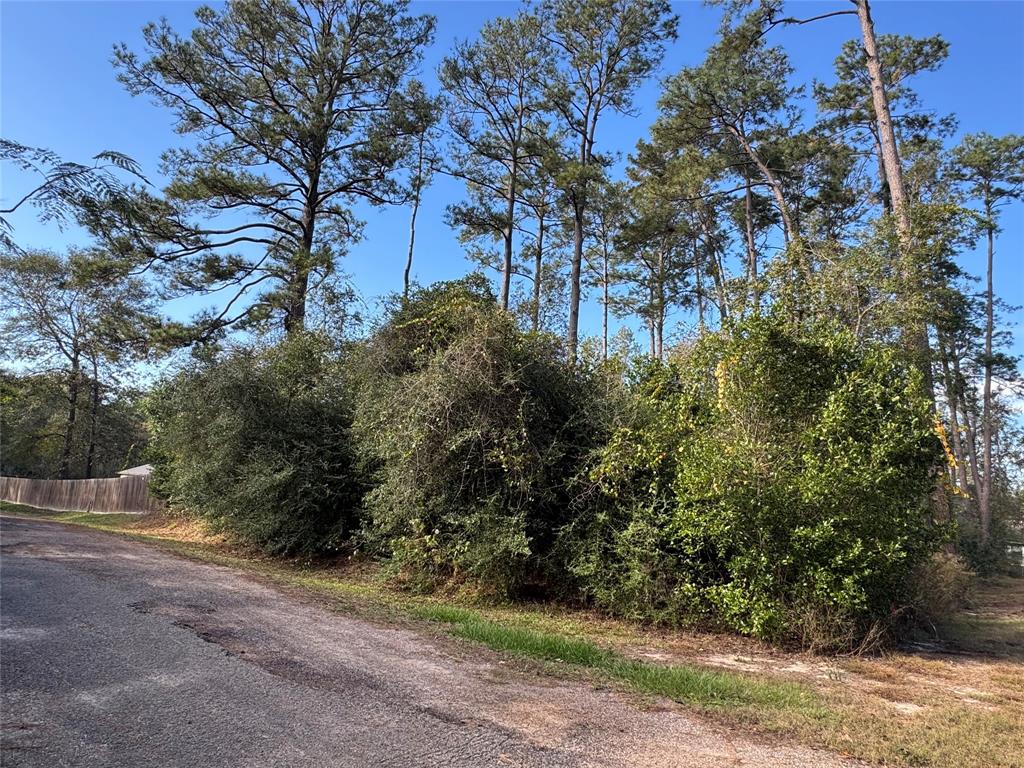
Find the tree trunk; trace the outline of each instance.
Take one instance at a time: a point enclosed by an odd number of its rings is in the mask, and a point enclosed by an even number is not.
[[[502,280],[500,301],[502,309],[508,310],[509,306],[511,281],[513,266],[513,255],[514,219],[517,188],[518,158],[514,155],[512,159],[506,201],[506,219],[505,224],[506,228],[503,234],[504,244],[502,270]]]
[[[882,151],[882,146],[878,136],[877,124],[870,129],[875,148],[877,167],[877,172],[880,184],[879,195],[883,210],[887,214],[892,213],[892,204],[888,186],[885,167],[885,163]]]
[[[724,266],[719,251],[715,246],[708,222],[704,215],[698,213],[697,220],[704,238],[705,246],[707,252],[713,261],[712,277],[718,304],[720,321],[727,321],[729,317],[729,310],[724,281]]]
[[[957,384],[957,395],[960,405],[960,412],[964,415],[965,436],[970,462],[969,467],[974,488],[976,493],[980,490],[981,486],[978,457],[976,443],[977,425],[972,415],[966,396],[963,377],[961,371],[957,352],[953,348],[951,357],[954,374]]]
[[[92,366],[91,398],[90,409],[90,425],[89,442],[86,459],[85,470],[85,478],[92,478],[95,458],[98,414],[100,395],[100,387],[98,377],[98,367],[95,358],[91,360]]]
[[[744,170],[745,182],[744,214],[745,222],[745,231],[747,254],[747,277],[754,316],[760,315],[760,292],[758,284],[758,270],[757,257],[754,234],[753,218],[752,191],[749,174]]]
[[[414,191],[413,202],[410,220],[410,228],[407,258],[403,276],[403,298],[408,299],[410,289],[411,271],[413,263],[417,215],[421,197],[424,151],[424,137],[420,135],[418,146],[416,179],[414,183]]]
[[[663,360],[664,350],[664,325],[666,308],[665,293],[665,255],[663,251],[659,251],[658,267],[656,308],[656,326],[657,358],[659,361]]]
[[[901,272],[908,294],[907,301],[913,301],[918,290],[917,268],[913,258],[911,220],[894,127],[885,86],[885,79],[878,53],[876,38],[868,0],[854,0],[861,28],[867,68],[871,87],[872,102],[878,127],[878,139],[892,208],[900,244]],[[907,346],[918,359],[917,363],[925,379],[926,390],[934,404],[935,400],[927,325],[915,318],[907,330]]]
[[[77,416],[78,398],[81,381],[80,352],[76,346],[72,352],[71,365],[68,378],[68,411],[66,416],[62,450],[58,467],[58,478],[67,479],[70,472],[70,460],[73,443],[74,432]]]
[[[984,354],[984,375],[982,409],[982,483],[979,495],[979,510],[981,542],[986,545],[990,537],[992,516],[991,509],[993,453],[992,446],[993,433],[992,426],[993,335],[994,329],[994,302],[993,279],[994,237],[993,207],[990,195],[986,194],[985,205],[987,225],[986,316]]]
[[[284,329],[288,336],[302,331],[305,327],[306,303],[308,289],[309,273],[306,267],[297,268],[289,281],[289,291],[288,304],[285,310]]]
[[[699,238],[693,237],[693,252],[695,276],[695,287],[698,315],[698,334],[703,335],[706,331],[705,311],[704,302],[703,270],[701,268],[701,258],[699,248]]]
[[[602,267],[602,357],[606,362],[608,358],[609,338],[609,294],[610,272],[609,265],[610,259],[610,255],[608,250],[606,233],[602,233],[602,254],[603,258]]]
[[[944,344],[940,336],[940,356],[945,384],[947,407],[949,413],[951,437],[952,437],[954,457],[956,461],[956,481],[961,491],[966,494],[971,493],[967,477],[967,458],[965,454],[958,416],[958,402],[957,391],[959,384],[953,377],[949,362],[950,352],[949,344]]]
[[[578,332],[581,289],[581,280],[583,253],[583,218],[584,212],[581,204],[578,199],[573,206],[574,219],[573,250],[571,259],[570,288],[566,342],[568,355],[570,362],[575,363],[577,359],[578,349]]]
[[[532,330],[535,332],[539,331],[540,323],[540,309],[542,293],[543,265],[543,255],[545,228],[545,218],[544,214],[538,214],[538,234],[536,246],[534,276],[532,315]]]
[[[910,218],[893,122],[889,105],[870,8],[869,0],[855,0],[862,36],[871,90],[872,102],[878,127],[878,138],[889,195],[903,247],[909,247],[910,229]]]
[[[286,334],[290,335],[304,331],[312,249],[315,235],[316,213],[316,200],[318,193],[319,169],[311,175],[309,188],[303,210],[301,221],[302,233],[300,251],[289,280],[287,304],[285,310],[284,327]]]
[[[649,332],[649,353],[652,360],[656,359],[657,356],[656,333],[655,323],[653,313],[647,320]]]
[[[784,242],[787,246],[796,237],[797,233],[794,228],[789,214],[789,210],[784,197],[781,184],[769,167],[765,164],[749,142],[743,132],[731,125],[726,125],[727,129],[736,139],[749,158],[756,166],[770,190],[780,214],[783,225]]]
[[[570,293],[567,328],[567,344],[570,362],[576,363],[578,355],[579,327],[579,318],[584,240],[584,225],[586,206],[586,181],[584,180],[576,191],[573,202],[573,246],[570,275]],[[593,156],[593,149],[599,112],[591,101],[583,112],[581,123],[584,127],[579,150],[579,159],[582,169],[589,167]]]

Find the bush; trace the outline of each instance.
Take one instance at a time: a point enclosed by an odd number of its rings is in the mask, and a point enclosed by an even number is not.
[[[909,618],[913,624],[926,626],[934,630],[934,625],[958,610],[970,605],[976,585],[976,576],[960,556],[940,551],[918,565],[912,574],[909,583],[907,606],[910,612]]]
[[[702,617],[739,632],[773,640],[789,639],[816,646],[848,645],[870,632],[875,624],[899,613],[911,573],[934,552],[944,532],[928,524],[923,503],[941,450],[918,376],[891,349],[857,345],[849,335],[823,330],[797,336],[772,319],[754,319],[730,333],[705,338],[684,359],[669,365],[652,365],[636,372],[629,424],[618,430],[600,454],[591,475],[602,495],[563,532],[562,547],[580,589],[600,605],[630,616],[669,622]]]
[[[469,579],[490,593],[508,595],[529,586],[544,586],[548,554],[556,531],[566,520],[568,501],[567,482],[593,444],[594,430],[588,420],[586,377],[563,363],[562,349],[551,336],[520,332],[511,316],[497,308],[487,289],[471,279],[424,289],[397,308],[366,344],[360,369],[360,403],[356,426],[361,449],[373,466],[376,485],[366,498],[369,521],[366,536],[414,586]]]
[[[968,566],[980,576],[987,578],[1005,573],[1019,575],[1019,566],[1015,569],[1009,558],[1008,544],[1020,538],[1021,500],[1000,483],[996,483],[991,501],[992,515],[989,537],[986,543],[982,540],[977,510],[969,507],[962,510],[958,516],[957,525],[957,551],[962,555]]]
[[[239,348],[225,355],[208,355],[154,389],[148,404],[157,468],[156,485],[176,507],[186,509],[269,553],[282,554],[325,552],[340,548],[358,526],[362,486],[355,464],[350,437],[352,399],[326,341],[314,335],[302,335],[268,348]]]

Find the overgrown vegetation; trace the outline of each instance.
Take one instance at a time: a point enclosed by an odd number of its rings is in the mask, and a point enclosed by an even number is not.
[[[155,391],[148,401],[162,487],[176,506],[190,509],[269,552],[325,552],[348,544],[385,558],[398,581],[422,590],[455,585],[491,597],[539,596],[584,601],[633,618],[669,624],[705,623],[772,640],[795,641],[812,648],[845,648],[899,626],[911,607],[911,578],[943,540],[946,527],[930,521],[926,498],[943,455],[919,374],[889,347],[862,343],[835,329],[799,330],[776,318],[753,318],[727,333],[709,335],[670,363],[646,362],[623,384],[606,368],[565,364],[555,339],[519,329],[479,282],[462,281],[417,292],[397,306],[367,340],[333,351],[318,337],[295,335],[265,350],[238,349],[199,360]]]
[[[844,647],[870,633],[873,623],[898,617],[909,574],[935,549],[943,529],[929,523],[924,502],[941,451],[920,377],[891,350],[872,345],[858,346],[850,335],[826,329],[797,334],[774,319],[755,319],[726,334],[708,336],[669,365],[650,364],[637,374],[629,419],[602,449],[591,475],[601,492],[563,533],[563,545],[582,591],[610,609],[640,618],[674,622],[705,616],[737,631],[766,638],[794,638],[809,646]]]
[[[295,335],[280,344],[259,349],[237,348],[220,354],[206,353],[153,391],[147,401],[153,441],[152,456],[158,467],[154,486],[180,509],[201,517],[268,552],[285,554],[335,551],[347,545],[359,525],[362,485],[351,440],[352,397],[328,341],[314,335]]]
[[[569,520],[573,479],[589,449],[600,437],[597,396],[588,374],[565,365],[558,342],[548,335],[522,332],[511,316],[499,309],[486,286],[471,281],[439,286],[420,292],[401,305],[371,337],[360,353],[361,392],[356,426],[364,458],[374,469],[375,485],[366,498],[369,523],[365,538],[389,557],[402,575],[422,584],[470,579],[483,591],[505,596],[536,583],[551,584],[554,578],[548,558],[557,530]]]
[[[154,486],[172,506],[267,554],[373,558],[404,589],[580,604],[655,625],[698,624],[823,651],[861,647],[932,622],[965,594],[969,568],[989,574],[1005,565],[1006,541],[1024,530],[1022,432],[1012,396],[1021,389],[996,288],[1000,213],[1024,197],[1024,137],[956,134],[956,117],[930,111],[912,87],[915,74],[939,71],[951,48],[943,38],[876,34],[868,0],[806,20],[788,15],[781,0],[712,3],[718,26],[701,62],[665,74],[650,131],[613,146],[608,115],[632,113],[675,40],[679,22],[666,0],[543,0],[483,25],[478,36],[442,54],[435,79],[419,71],[436,23],[405,0],[234,0],[198,11],[187,32],[163,22],[145,27],[142,50],[119,43],[113,57],[122,84],[162,105],[183,141],[162,156],[163,189],[150,186],[135,162],[109,150],[83,165],[5,138],[0,157],[29,179],[0,215],[2,317],[4,472],[53,477],[93,476],[144,459],[157,465]],[[402,290],[365,318],[340,264],[361,233],[360,203],[412,207]],[[473,262],[494,273],[419,288],[412,275],[418,211],[432,180],[446,177],[467,185],[444,216]],[[803,73],[773,35],[813,23],[850,24],[832,73]],[[43,221],[80,224],[92,244],[59,254],[17,244],[11,221],[34,205]],[[977,247],[986,255],[981,273],[968,275],[963,257]]]

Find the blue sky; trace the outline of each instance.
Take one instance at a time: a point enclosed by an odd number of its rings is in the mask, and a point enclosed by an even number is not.
[[[53,150],[68,159],[83,160],[106,148],[135,157],[151,180],[160,183],[157,165],[160,152],[182,140],[172,131],[170,114],[143,98],[132,98],[117,81],[110,61],[112,44],[123,41],[140,50],[142,25],[165,15],[179,32],[190,29],[196,4],[189,2],[57,2],[4,0],[0,5],[0,131],[4,137]],[[926,106],[941,113],[956,112],[962,133],[986,130],[993,134],[1024,133],[1024,2],[971,0],[876,1],[873,8],[877,31],[923,36],[939,33],[951,43],[950,58],[940,72],[921,75],[914,83]],[[367,301],[400,288],[408,228],[408,209],[366,209],[359,212],[367,222],[364,239],[352,249],[343,266]],[[470,268],[455,237],[443,221],[444,207],[462,197],[461,183],[441,177],[427,192],[419,215],[415,275],[421,283],[460,276]],[[785,47],[796,69],[796,81],[831,80],[832,63],[843,42],[857,35],[856,17],[843,16],[806,26],[775,30],[769,39]],[[472,37],[487,18],[514,12],[518,3],[471,0],[413,1],[412,11],[437,16],[436,44],[426,53],[422,76],[432,86],[434,67],[456,39]],[[660,76],[700,62],[707,47],[713,43],[719,12],[696,2],[679,2],[680,34],[665,58]],[[1024,306],[1024,206],[1017,203],[1003,212],[1004,231],[997,245],[997,290],[1008,303]],[[628,153],[654,120],[660,87],[654,79],[638,92],[635,117],[611,116],[600,127],[598,141],[603,149]],[[81,233],[41,226],[28,211],[13,217],[18,242],[28,246],[52,247],[85,242]],[[788,12],[809,17],[847,4],[843,0],[790,2]],[[0,197],[9,201],[24,189],[23,180],[8,172],[0,182]],[[600,310],[589,300],[583,314],[584,330],[597,330]],[[980,275],[981,253],[964,255],[963,267]],[[1015,341],[1015,353],[1024,355],[1024,338]]]

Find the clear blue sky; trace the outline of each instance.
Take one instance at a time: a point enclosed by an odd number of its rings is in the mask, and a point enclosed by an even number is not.
[[[166,111],[143,98],[132,98],[116,80],[110,60],[113,43],[123,41],[140,50],[142,25],[165,15],[180,32],[190,29],[196,4],[189,2],[11,2],[0,2],[0,130],[4,137],[54,150],[67,159],[83,160],[104,149],[115,149],[136,158],[150,179],[160,183],[157,165],[160,152],[179,142]],[[939,33],[951,43],[950,58],[940,72],[924,74],[914,83],[926,106],[941,113],[956,112],[961,132],[1024,133],[1024,2],[967,0],[945,2],[876,0],[874,13],[877,31],[924,36]],[[367,223],[364,237],[343,264],[367,301],[400,288],[408,225],[407,209],[360,210]],[[427,192],[419,217],[415,274],[421,284],[462,275],[469,267],[451,230],[443,223],[444,206],[462,197],[461,183],[441,178]],[[831,80],[832,63],[843,41],[857,36],[856,18],[847,16],[771,33],[771,42],[782,44],[791,56],[798,81]],[[518,3],[457,0],[421,0],[412,4],[413,11],[437,16],[436,44],[426,54],[423,77],[432,85],[434,68],[455,39],[472,37],[487,18],[514,12]],[[680,38],[670,49],[661,70],[661,76],[699,62],[713,39],[719,13],[696,2],[681,2],[674,5],[680,17]],[[997,251],[997,291],[1011,304],[1024,306],[1024,208],[1018,203],[1004,212],[1004,229]],[[660,86],[653,80],[637,94],[638,117],[609,117],[599,130],[601,148],[628,153],[653,121]],[[17,240],[26,246],[51,247],[84,241],[80,232],[62,232],[37,224],[29,211],[14,218]],[[806,17],[847,5],[843,0],[790,2],[789,12]],[[0,184],[0,197],[10,201],[24,186],[10,173]],[[585,330],[596,330],[599,310],[592,300],[583,312]],[[981,254],[970,254],[962,262],[969,271],[980,275]],[[1015,342],[1016,354],[1024,354],[1024,338]]]

